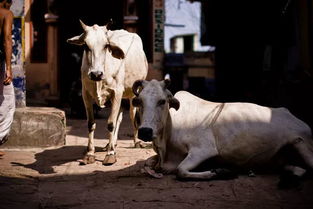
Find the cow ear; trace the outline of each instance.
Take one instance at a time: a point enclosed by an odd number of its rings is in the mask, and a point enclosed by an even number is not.
[[[173,108],[177,111],[179,109],[180,105],[180,102],[175,98],[173,97],[169,99],[169,107],[172,108]]]
[[[140,98],[136,97],[132,99],[132,105],[135,107],[140,107],[142,104],[142,100]]]
[[[125,57],[125,55],[122,49],[116,45],[112,43],[111,42],[108,46],[110,51],[111,51],[113,57],[117,58],[118,59],[124,59]]]
[[[111,17],[109,21],[106,25],[106,29],[109,30],[110,30],[110,29],[113,24],[113,20]]]
[[[85,40],[85,35],[84,33],[79,36],[76,36],[69,39],[67,39],[67,43],[73,44],[76,45],[83,45],[85,43],[84,38]]]
[[[137,96],[138,96],[143,87],[144,83],[144,80],[136,80],[133,85],[132,88],[133,93]]]

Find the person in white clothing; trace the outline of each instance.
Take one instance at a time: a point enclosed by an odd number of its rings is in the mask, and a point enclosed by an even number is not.
[[[8,138],[8,134],[10,130],[15,110],[15,98],[13,85],[12,83],[13,77],[11,65],[12,49],[12,35],[13,13],[9,10],[12,4],[12,0],[0,0],[0,62],[0,145],[4,143]],[[0,151],[0,157],[4,155],[4,153]]]

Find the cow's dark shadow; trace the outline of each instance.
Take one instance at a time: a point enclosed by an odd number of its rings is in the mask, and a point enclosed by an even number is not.
[[[26,175],[22,177],[0,175],[0,197],[1,203],[0,208],[23,208],[27,209],[38,208],[67,208],[74,204],[74,208],[103,208],[103,205],[109,205],[113,202],[120,203],[118,199],[124,196],[125,191],[133,191],[132,188],[148,188],[150,181],[158,181],[158,179],[153,179],[146,176],[140,172],[140,166],[143,166],[144,161],[139,161],[134,165],[114,171],[93,171],[83,174],[52,175],[32,176]],[[36,155],[36,163],[25,165],[22,166],[36,170],[41,174],[49,174],[53,173],[52,166],[58,165],[75,159],[81,157],[80,153],[83,151],[83,147],[67,147],[49,151],[47,150]],[[87,198],[88,206],[81,205],[81,201],[86,195],[92,197],[91,199]],[[45,161],[56,156],[57,154],[61,155],[59,160]],[[95,202],[94,199],[100,195],[104,196]],[[113,190],[117,195],[109,195]],[[131,202],[134,195],[130,198],[125,197]],[[65,158],[68,156],[66,160],[60,160],[61,157]],[[151,198],[154,196],[151,192]],[[104,198],[104,197],[111,197],[112,198]]]
[[[35,162],[30,164],[24,164],[16,162],[11,162],[11,164],[17,166],[21,166],[32,169],[37,171],[41,174],[50,174],[55,173],[54,169],[52,168],[55,166],[61,165],[66,163],[81,160],[84,155],[86,152],[86,147],[84,146],[65,146],[55,149],[47,149],[39,153],[35,153]],[[96,151],[101,151],[102,149],[98,147],[96,147]]]
[[[79,163],[82,158],[83,158],[87,151],[87,147],[85,146],[64,146],[59,148],[53,149],[47,149],[39,153],[35,153],[35,159],[36,161],[30,164],[24,164],[17,162],[12,162],[10,163],[14,166],[22,166],[26,168],[29,168],[36,171],[41,174],[48,174],[57,173],[54,171],[54,167],[57,166],[71,162],[75,162],[76,161]],[[104,153],[105,151],[103,147],[95,147],[95,152],[97,153],[102,152]],[[101,162],[102,162],[102,160],[96,159],[96,161]]]
[[[313,205],[313,201],[311,197],[313,181],[309,181],[302,191],[292,190],[284,191],[278,190],[275,186],[276,177],[268,176],[258,177],[251,179],[241,177],[235,180],[215,181],[193,181],[185,182],[177,181],[173,175],[165,175],[162,179],[156,179],[148,177],[140,172],[140,168],[144,165],[145,160],[138,160],[136,164],[113,171],[94,171],[82,174],[51,175],[36,177],[24,178],[8,176],[0,176],[0,194],[1,204],[0,208],[76,208],[101,208],[105,207],[120,208],[126,206],[129,208],[136,208],[140,207],[147,208],[208,208],[213,205],[218,204],[219,208],[232,208],[235,203],[237,208],[259,208],[260,204],[267,208],[277,207],[284,208],[310,208],[309,205]],[[82,147],[77,147],[77,157],[82,150]],[[44,152],[45,157],[51,156],[49,152]],[[60,150],[61,155],[70,150]]]

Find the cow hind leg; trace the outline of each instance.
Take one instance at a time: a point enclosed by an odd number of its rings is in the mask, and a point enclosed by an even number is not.
[[[130,104],[129,113],[131,121],[133,127],[133,131],[134,143],[135,148],[139,148],[141,147],[141,143],[138,138],[138,128],[139,124],[138,119],[138,115],[136,113],[136,108],[132,105],[132,101],[130,98]]]
[[[117,121],[116,122],[116,126],[113,133],[113,142],[112,142],[114,147],[118,146],[117,145],[118,132],[119,132],[120,125],[122,121],[123,115],[123,111],[122,113],[121,109],[118,115]]]

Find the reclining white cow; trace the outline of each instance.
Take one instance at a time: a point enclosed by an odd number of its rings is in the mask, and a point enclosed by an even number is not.
[[[157,155],[154,168],[159,169],[164,173],[177,173],[178,178],[187,179],[210,179],[225,175],[225,169],[221,168],[197,172],[193,170],[205,161],[215,158],[219,158],[220,162],[244,168],[267,164],[281,149],[287,145],[295,148],[299,153],[306,166],[302,169],[299,165],[286,164],[285,168],[297,175],[302,175],[306,168],[313,169],[313,144],[310,127],[295,117],[286,108],[269,108],[250,103],[216,103],[203,100],[185,91],[180,91],[173,96],[167,89],[168,81],[139,81],[134,82],[133,90],[137,97],[133,99],[133,105],[139,107],[140,123],[137,136],[144,141],[152,141]],[[152,172],[156,177],[160,177],[159,173]]]
[[[110,165],[116,162],[115,151],[115,146],[118,135],[119,126],[122,119],[122,114],[120,107],[122,98],[128,98],[131,100],[134,96],[132,92],[132,86],[134,82],[139,79],[145,79],[148,71],[148,66],[141,39],[137,34],[128,32],[124,30],[117,30],[111,31],[105,26],[97,26],[99,25],[88,26],[80,21],[84,32],[80,35],[67,40],[68,43],[84,46],[84,50],[81,69],[82,87],[82,93],[87,115],[89,134],[88,151],[83,160],[84,164],[95,162],[94,131],[96,127],[93,110],[94,103],[103,108],[105,103],[109,98],[112,105],[111,113],[108,119],[109,141],[107,147],[108,153],[103,162],[104,165]],[[135,112],[135,108],[130,104],[130,118],[134,122]],[[137,141],[137,131],[134,126],[134,141],[136,147]]]

